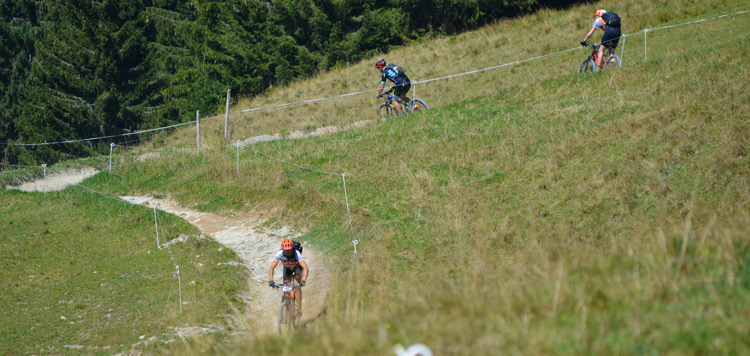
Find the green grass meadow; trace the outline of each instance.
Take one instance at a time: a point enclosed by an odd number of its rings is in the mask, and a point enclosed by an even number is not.
[[[3,301],[0,325],[0,355],[36,354],[112,354],[134,350],[150,353],[163,348],[166,342],[174,341],[175,327],[213,325],[218,329],[228,329],[227,320],[232,311],[231,305],[238,304],[237,294],[246,288],[245,276],[235,266],[217,265],[218,262],[237,261],[234,253],[209,239],[198,239],[200,233],[185,220],[160,212],[161,243],[184,234],[191,236],[187,242],[177,243],[171,247],[171,253],[181,272],[183,311],[180,315],[178,282],[169,250],[156,248],[154,213],[151,209],[113,200],[75,186],[63,192],[46,193],[24,193],[6,190],[0,191],[0,220],[2,224],[0,258],[2,269],[0,297]],[[143,343],[156,336],[155,343]],[[104,173],[90,180],[103,179]]]
[[[121,153],[112,174],[99,174],[84,184],[111,194],[163,194],[203,211],[274,209],[278,222],[310,231],[301,238],[324,248],[339,279],[331,284],[325,313],[293,334],[253,333],[231,339],[203,336],[157,350],[174,354],[279,355],[389,355],[396,344],[426,343],[435,355],[750,354],[750,198],[750,37],[750,13],[647,34],[648,60],[644,59],[643,34],[626,38],[622,69],[579,77],[577,68],[587,54],[582,50],[498,70],[417,86],[416,96],[426,99],[434,110],[325,136],[260,143],[240,150],[238,174],[235,148],[225,146],[219,120],[206,122],[203,152],[162,151],[159,156],[141,162]],[[97,241],[115,225],[122,234],[111,242],[140,258],[136,264],[113,246],[96,250],[84,243],[90,265],[65,268],[96,287],[106,269],[111,283],[146,283],[119,275],[161,269],[164,273],[148,272],[164,286],[170,284],[172,266],[162,250],[155,255],[149,209],[119,206],[76,189],[46,197],[3,191],[1,216],[16,232],[3,233],[3,254],[23,248],[23,259],[15,256],[7,284],[17,282],[5,305],[20,305],[21,288],[42,281],[41,273],[20,268],[42,250],[39,236],[76,236]],[[626,33],[747,9],[747,3],[731,0],[650,2],[634,0],[583,5],[560,11],[545,10],[465,34],[415,43],[383,56],[404,64],[417,80],[515,61],[570,48],[587,33],[595,8],[610,8],[622,15]],[[233,139],[374,118],[377,102],[370,97],[359,97],[246,115],[232,122]],[[239,103],[238,109],[308,99],[372,87],[377,81],[372,59]],[[76,292],[67,271],[53,300],[74,301],[58,306],[75,318],[93,318],[95,305],[114,305],[103,292],[96,303],[62,294]],[[36,308],[34,319],[50,318],[50,333],[66,335],[87,332],[100,346],[147,333],[126,328],[114,332],[70,331],[55,314]],[[183,129],[148,147],[193,147],[195,129]],[[194,302],[211,310],[191,317],[197,325],[227,308],[227,301],[208,295]],[[160,327],[131,305],[120,309],[129,323],[155,332]],[[359,260],[355,265],[341,174],[345,173]],[[224,296],[242,286],[235,271],[195,269],[234,281]],[[177,245],[187,267],[203,246]],[[195,233],[184,221],[170,220],[172,234]],[[96,275],[89,272],[108,252],[115,260]],[[161,325],[181,324],[173,306]],[[44,228],[44,216],[61,215],[54,228]],[[164,301],[165,288],[154,288],[154,300]],[[316,288],[314,265],[307,288]],[[221,290],[221,285],[206,285],[206,290]]]

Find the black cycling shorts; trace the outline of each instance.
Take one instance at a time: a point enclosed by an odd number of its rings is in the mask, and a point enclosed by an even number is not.
[[[294,276],[298,276],[302,277],[303,275],[303,271],[304,271],[301,265],[297,264],[297,265],[293,270],[285,267],[284,268],[283,278],[286,282],[286,280],[290,280]]]
[[[404,78],[394,85],[394,94],[399,97],[405,96],[406,94],[410,89],[411,85],[410,81],[408,77],[404,77]]]
[[[617,27],[613,27],[607,26],[603,35],[601,43],[605,48],[612,48],[612,49],[616,48],[618,43],[621,36],[621,29]]]

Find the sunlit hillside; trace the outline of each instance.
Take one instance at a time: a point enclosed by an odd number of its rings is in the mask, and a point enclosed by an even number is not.
[[[324,136],[259,143],[237,149],[230,142],[254,136],[374,119],[377,102],[374,92],[311,104],[240,114],[242,110],[375,89],[379,79],[372,63],[381,56],[404,66],[412,80],[425,80],[513,62],[575,48],[589,28],[594,10],[602,7],[622,15],[625,34],[750,9],[744,1],[626,1],[591,4],[558,11],[543,11],[457,36],[414,43],[387,54],[269,92],[266,96],[245,100],[231,109],[231,138],[223,141],[223,118],[202,123],[202,152],[156,150],[151,158],[140,161],[119,157],[118,168],[108,178],[90,182],[91,188],[116,194],[168,194],[183,204],[214,212],[274,209],[277,221],[309,231],[302,238],[327,252],[338,277],[331,283],[325,313],[288,335],[257,329],[220,342],[208,335],[165,346],[173,354],[390,355],[395,345],[426,344],[435,355],[742,354],[750,353],[750,281],[750,119],[750,22],[748,13],[627,37],[618,48],[624,66],[615,71],[579,76],[577,70],[587,50],[576,50],[517,65],[415,86],[415,95],[429,102],[433,110]],[[194,126],[153,141],[156,148],[195,147]],[[317,288],[313,265],[307,288]],[[352,240],[358,240],[356,260]]]

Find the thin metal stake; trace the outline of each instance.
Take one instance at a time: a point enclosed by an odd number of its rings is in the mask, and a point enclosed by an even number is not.
[[[226,104],[225,113],[225,122],[224,135],[224,139],[226,139],[228,134],[228,125],[229,111],[230,99],[230,95],[231,89],[228,89],[227,92]]]
[[[645,29],[644,32],[644,62],[648,61],[647,60],[647,34],[649,31],[649,29]]]
[[[240,176],[239,165],[239,154],[240,140],[238,140],[236,141],[237,149],[237,174],[238,178]]]
[[[623,62],[624,54],[625,41],[627,36],[623,36],[623,44],[621,49],[621,53],[620,60],[621,58],[621,63]]]
[[[179,265],[176,265],[176,272],[178,279],[179,296],[180,314],[182,314],[182,304],[183,306],[181,291],[181,281],[180,270]]]
[[[43,184],[44,194],[44,201],[46,201],[47,184],[46,179],[46,170],[47,164],[45,163],[46,164],[42,164],[43,170],[43,178],[44,186]]]
[[[109,166],[109,173],[111,173],[112,163],[112,156],[113,148],[115,145],[115,143],[111,143],[110,145],[110,149]]]
[[[157,214],[157,209],[155,206],[154,208],[155,224],[156,232],[157,250],[161,248],[160,246],[159,235],[158,221]]]
[[[197,139],[196,137],[197,143],[197,152],[201,151],[200,150],[200,114],[198,110],[196,112],[196,129]]]

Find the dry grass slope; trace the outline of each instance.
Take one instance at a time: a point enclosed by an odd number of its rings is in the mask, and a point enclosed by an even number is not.
[[[749,352],[747,319],[750,315],[750,163],[747,150],[750,146],[749,29],[747,18],[737,17],[649,33],[649,61],[643,63],[643,36],[627,38],[624,67],[616,72],[579,77],[575,73],[585,54],[580,51],[510,68],[418,86],[417,94],[438,110],[325,137],[258,144],[255,148],[289,161],[330,172],[346,172],[360,254],[359,267],[353,267],[340,177],[302,170],[244,150],[240,154],[241,176],[236,176],[235,149],[206,151],[198,155],[177,152],[125,167],[99,188],[123,193],[159,191],[171,194],[185,204],[199,204],[208,211],[283,206],[285,223],[305,225],[311,233],[304,237],[326,247],[341,269],[324,316],[292,336],[244,337],[229,346],[204,338],[174,347],[175,354],[209,349],[220,354],[259,354],[390,355],[394,344],[426,343],[439,355],[572,354],[741,354]],[[588,28],[595,7],[611,8],[623,16],[627,32],[733,11],[748,5],[733,0],[652,2],[635,0],[613,3],[605,2],[556,12],[546,11],[457,36],[412,44],[388,54],[387,59],[404,65],[413,79],[420,80],[540,55],[573,47]],[[369,119],[374,115],[375,101],[368,95],[248,115],[233,121],[235,138]],[[238,109],[302,100],[374,87],[377,79],[370,60],[269,92],[267,96],[239,103]],[[222,129],[215,120],[206,124],[206,146],[222,147]],[[166,145],[193,145],[194,131],[184,130],[165,139]]]

